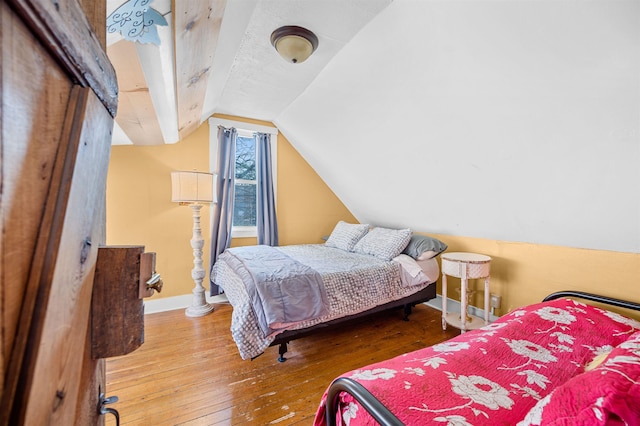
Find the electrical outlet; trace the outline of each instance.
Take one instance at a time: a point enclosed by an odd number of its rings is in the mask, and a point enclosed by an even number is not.
[[[491,298],[490,299],[492,308],[499,309],[501,305],[501,296],[495,294],[491,294]]]

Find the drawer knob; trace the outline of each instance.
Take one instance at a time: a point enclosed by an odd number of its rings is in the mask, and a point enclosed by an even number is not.
[[[161,291],[163,286],[163,282],[159,273],[154,273],[149,280],[146,281],[146,286],[148,290],[153,289],[157,291],[159,294]]]

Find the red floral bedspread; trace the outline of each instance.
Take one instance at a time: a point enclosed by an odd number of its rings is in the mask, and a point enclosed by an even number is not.
[[[443,343],[349,372],[343,375],[358,381],[407,425],[443,424],[450,425],[514,425],[524,418],[534,405],[567,380],[583,372],[586,364],[599,354],[609,352],[640,328],[640,322],[568,298],[537,304],[516,310],[483,328],[465,333]],[[338,424],[353,426],[377,424],[349,394],[340,393]],[[325,425],[325,392],[316,416],[315,425]]]

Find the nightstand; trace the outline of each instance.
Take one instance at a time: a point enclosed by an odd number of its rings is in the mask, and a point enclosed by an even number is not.
[[[443,330],[445,330],[448,323],[464,332],[469,329],[473,329],[481,327],[489,323],[490,281],[490,265],[491,257],[482,254],[462,252],[441,253],[442,285],[442,322]],[[484,278],[484,320],[467,314],[468,302],[468,279]],[[447,276],[457,277],[461,279],[461,306],[460,313],[447,313]]]

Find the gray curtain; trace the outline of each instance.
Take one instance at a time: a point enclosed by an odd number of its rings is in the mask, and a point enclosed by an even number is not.
[[[272,168],[271,149],[270,134],[256,133],[257,165],[257,212],[256,216],[257,226],[257,243],[273,246],[278,246],[278,234],[277,221],[275,207],[275,200],[272,175]]]
[[[224,250],[230,246],[232,237],[232,226],[234,202],[235,167],[235,156],[237,133],[235,128],[227,129],[220,125],[218,128],[218,156],[216,188],[217,202],[214,206],[213,211],[211,227],[210,274],[210,294],[215,295],[221,292],[219,286],[214,283],[212,279],[212,270],[217,258]]]

